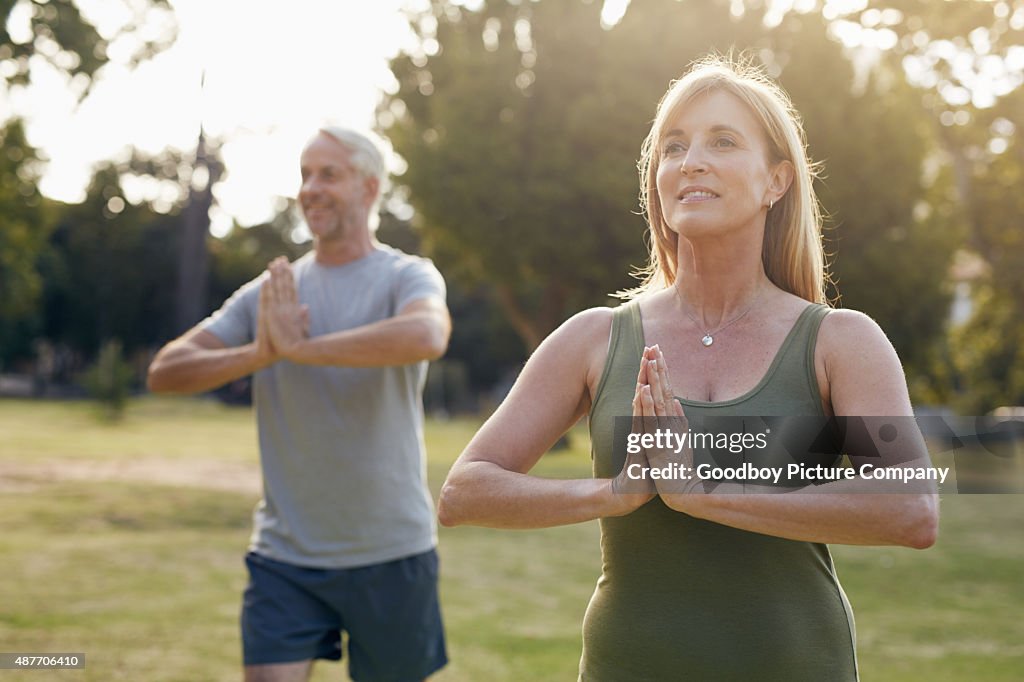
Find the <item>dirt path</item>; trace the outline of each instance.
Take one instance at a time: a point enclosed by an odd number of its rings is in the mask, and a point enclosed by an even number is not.
[[[221,490],[258,495],[261,491],[262,482],[258,466],[254,463],[213,462],[190,460],[164,460],[155,458],[126,461],[85,461],[63,460],[27,463],[0,461],[0,492],[28,492],[56,482],[67,481],[113,481],[143,483]]]

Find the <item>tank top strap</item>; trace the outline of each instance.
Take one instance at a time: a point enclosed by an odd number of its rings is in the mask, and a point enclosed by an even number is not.
[[[613,310],[607,357],[604,368],[596,389],[592,408],[592,412],[612,388],[627,385],[632,390],[639,367],[644,338],[639,303],[635,300],[622,304]]]
[[[778,352],[779,360],[774,372],[776,376],[795,378],[799,377],[811,391],[813,395],[819,395],[814,359],[818,332],[823,319],[832,309],[825,305],[811,303],[801,314]]]

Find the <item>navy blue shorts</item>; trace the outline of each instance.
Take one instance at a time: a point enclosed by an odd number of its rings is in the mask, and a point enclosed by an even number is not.
[[[348,632],[349,674],[356,682],[419,682],[448,663],[437,590],[438,558],[435,550],[411,557],[354,569],[312,569],[279,562],[251,552],[244,558],[251,578],[244,594],[241,621],[244,665],[287,663],[319,658],[338,661],[342,657],[341,632]]]

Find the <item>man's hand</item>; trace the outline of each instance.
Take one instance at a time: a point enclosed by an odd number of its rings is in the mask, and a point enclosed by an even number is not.
[[[279,355],[273,345],[270,334],[269,323],[271,294],[269,277],[260,287],[259,298],[259,305],[257,321],[257,331],[255,341],[255,353],[257,362],[261,368],[271,365],[279,359]]]
[[[265,327],[265,335],[271,351],[275,356],[294,359],[302,344],[308,337],[309,320],[308,307],[299,303],[291,265],[285,257],[280,256],[268,265],[270,276],[264,283],[261,289],[261,299],[260,322],[261,332]]]

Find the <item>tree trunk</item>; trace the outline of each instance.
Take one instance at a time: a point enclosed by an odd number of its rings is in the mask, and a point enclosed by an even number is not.
[[[205,313],[208,275],[208,260],[207,237],[210,225],[209,212],[212,205],[212,186],[219,174],[219,164],[208,159],[202,130],[199,136],[188,201],[183,213],[182,234],[179,264],[176,309],[176,330],[180,335],[199,321]]]
[[[533,317],[525,311],[511,286],[506,284],[495,284],[496,299],[510,324],[526,345],[528,353],[532,353],[549,334],[562,322],[561,317],[564,310],[566,297],[564,285],[553,279],[547,283],[540,308]]]

